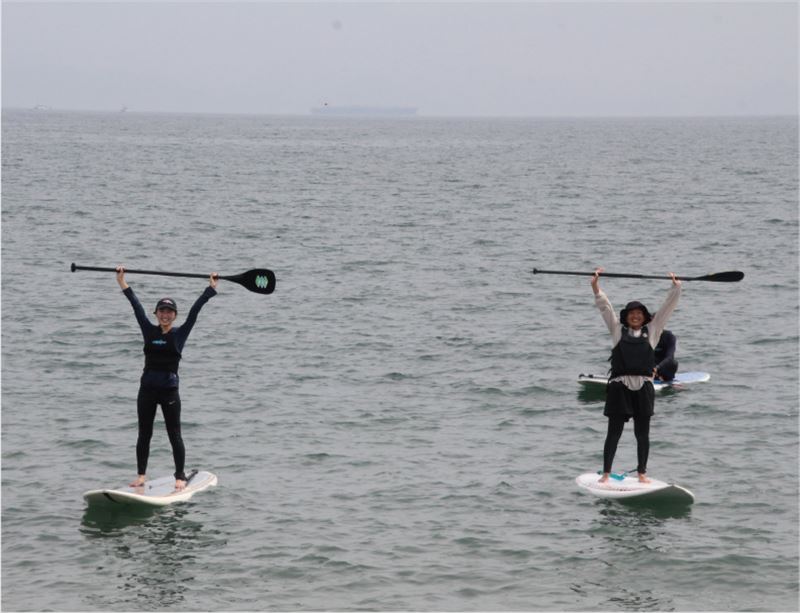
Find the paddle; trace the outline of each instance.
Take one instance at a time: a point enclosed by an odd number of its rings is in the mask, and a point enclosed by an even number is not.
[[[266,269],[252,269],[238,275],[234,275],[226,276],[218,275],[217,278],[238,283],[253,292],[263,294],[270,294],[275,290],[276,280],[274,273],[270,270]],[[145,274],[178,277],[203,278],[207,279],[210,275],[195,273],[186,273],[142,270],[126,269],[125,273]],[[97,271],[106,272],[116,272],[116,268],[102,267],[80,266],[72,262],[71,267],[72,272],[79,270]]]
[[[682,281],[700,281],[723,282],[738,282],[744,278],[744,273],[740,271],[728,271],[724,272],[714,273],[696,277],[686,277],[676,276],[676,278]],[[671,280],[671,276],[647,275],[641,274],[613,273],[601,272],[598,274],[602,277],[631,278],[644,279],[662,279]],[[571,275],[594,276],[595,272],[582,272],[543,270],[533,268],[533,274],[550,274]]]

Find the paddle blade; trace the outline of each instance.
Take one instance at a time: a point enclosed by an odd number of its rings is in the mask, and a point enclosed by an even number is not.
[[[740,271],[729,271],[723,272],[715,273],[696,278],[691,280],[698,280],[716,282],[736,282],[741,281],[744,277],[744,273]]]
[[[274,273],[268,269],[253,269],[241,274],[232,276],[223,276],[219,278],[238,283],[253,292],[263,294],[270,294],[275,290],[276,280]]]

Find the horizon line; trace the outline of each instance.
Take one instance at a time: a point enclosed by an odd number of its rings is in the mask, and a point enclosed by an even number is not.
[[[417,112],[411,116],[371,114],[357,116],[316,114],[309,112],[208,111],[140,110],[133,110],[125,106],[117,109],[99,108],[61,108],[42,105],[28,106],[6,106],[2,105],[0,111],[24,111],[40,113],[56,112],[61,113],[80,113],[158,115],[213,115],[291,117],[304,117],[322,120],[339,119],[400,119],[407,121],[418,119],[630,119],[639,118],[644,119],[713,118],[800,117],[800,112],[789,113],[769,112],[733,113],[655,113],[611,114],[606,113],[558,114],[428,114]]]

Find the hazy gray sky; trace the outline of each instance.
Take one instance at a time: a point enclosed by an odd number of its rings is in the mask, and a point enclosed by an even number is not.
[[[796,2],[767,3],[453,3],[315,3],[299,2],[51,3],[2,1],[2,103],[4,108],[43,105],[60,109],[162,111],[303,114],[318,105],[418,106],[420,115],[490,116],[796,114],[798,105],[798,6]]]

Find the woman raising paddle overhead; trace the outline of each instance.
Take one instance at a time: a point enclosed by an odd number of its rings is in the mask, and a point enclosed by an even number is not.
[[[644,305],[637,301],[629,302],[617,317],[607,295],[599,288],[599,277],[603,269],[597,268],[591,282],[595,302],[611,334],[612,339],[611,372],[607,388],[604,415],[608,417],[608,430],[604,446],[603,473],[600,483],[608,480],[618,443],[626,422],[632,417],[634,421],[634,431],[637,442],[638,477],[640,482],[649,482],[646,474],[649,451],[649,429],[650,419],[654,413],[654,396],[653,379],[656,373],[655,348],[670,316],[676,307],[681,293],[681,281],[671,272],[672,286],[662,307],[652,316]]]
[[[144,339],[145,364],[137,397],[138,435],[136,449],[138,476],[130,485],[135,488],[145,483],[150,444],[157,407],[160,403],[172,449],[175,466],[175,490],[183,490],[186,486],[186,477],[184,471],[185,449],[181,434],[180,418],[181,406],[179,391],[178,367],[185,343],[203,305],[217,293],[217,275],[213,272],[209,278],[209,284],[191,308],[185,322],[180,326],[173,325],[177,315],[177,304],[170,298],[163,298],[158,301],[154,312],[159,322],[155,325],[150,322],[144,309],[125,279],[125,268],[119,265],[116,269],[117,281],[132,306]]]

